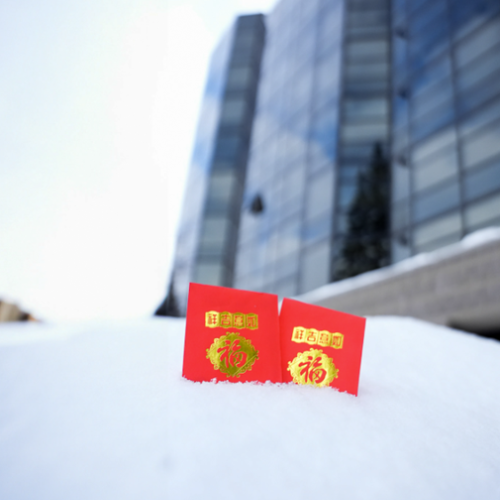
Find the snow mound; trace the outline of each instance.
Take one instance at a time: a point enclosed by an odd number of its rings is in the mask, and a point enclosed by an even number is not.
[[[0,498],[9,500],[192,499],[299,499],[321,497],[339,500],[374,499],[500,499],[500,343],[408,318],[379,317],[368,319],[358,398],[332,390],[290,385],[193,383],[181,378],[184,320],[159,320],[67,326],[20,325],[0,327]]]

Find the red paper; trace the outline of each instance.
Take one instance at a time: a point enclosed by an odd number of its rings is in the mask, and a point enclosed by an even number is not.
[[[357,396],[365,325],[365,318],[284,298],[280,314],[280,326],[282,369],[283,382],[293,382],[301,384],[320,386],[330,386]]]
[[[229,381],[234,382],[265,381],[281,382],[281,367],[278,310],[278,301],[276,295],[191,283],[189,288],[183,370],[183,377],[193,381]]]

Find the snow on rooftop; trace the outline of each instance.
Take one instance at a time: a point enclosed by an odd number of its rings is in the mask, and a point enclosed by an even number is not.
[[[184,321],[163,319],[65,326],[31,325],[1,326],[0,331],[0,498],[5,500],[220,499],[302,499],[309,498],[402,500],[465,499],[498,500],[500,490],[500,343],[409,318],[377,317],[368,319],[358,398],[333,390],[291,385],[193,383],[181,378]]]

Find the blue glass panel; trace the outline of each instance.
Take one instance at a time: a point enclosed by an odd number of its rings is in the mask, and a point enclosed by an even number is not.
[[[454,182],[439,189],[434,190],[430,193],[421,195],[415,199],[413,206],[413,216],[414,222],[419,222],[439,214],[455,207],[459,205],[459,187],[457,182]]]
[[[455,113],[454,112],[453,102],[451,100],[433,111],[424,115],[419,119],[414,121],[412,125],[412,136],[414,141],[418,141],[445,126],[454,120]]]
[[[467,200],[471,200],[500,189],[500,158],[492,164],[486,167],[467,173],[464,184],[465,188],[465,196]]]

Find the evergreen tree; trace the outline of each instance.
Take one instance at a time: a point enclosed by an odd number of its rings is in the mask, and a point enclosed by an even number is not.
[[[341,253],[341,261],[335,279],[342,279],[350,277],[388,265],[389,261],[389,163],[384,157],[381,145],[377,143],[374,148],[369,167],[366,173],[360,173],[358,177],[357,193],[348,213],[348,226],[346,238]]]
[[[158,308],[154,314],[155,316],[172,317],[181,317],[180,311],[174,289],[174,279],[172,278],[170,282],[168,293],[166,297],[162,303]]]

